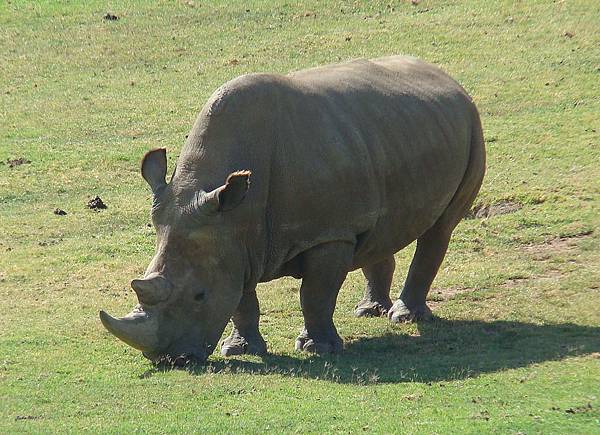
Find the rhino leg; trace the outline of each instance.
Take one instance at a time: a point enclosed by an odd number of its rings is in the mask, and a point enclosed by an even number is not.
[[[452,231],[441,228],[437,224],[417,239],[417,246],[404,287],[399,298],[393,305],[387,315],[392,322],[397,323],[419,320],[429,320],[433,316],[426,302],[426,298],[435,277],[446,253]]]
[[[367,281],[367,284],[363,298],[357,305],[354,312],[357,317],[376,317],[385,316],[392,305],[392,302],[389,296],[395,265],[394,257],[391,256],[382,261],[362,268],[362,271]]]
[[[255,290],[254,289],[244,293],[236,311],[233,316],[232,320],[234,327],[230,336],[221,342],[221,354],[225,356],[230,356],[244,354],[265,354],[267,350],[265,342],[259,331],[259,306]]]
[[[339,290],[350,268],[354,251],[354,245],[346,242],[331,242],[313,248],[303,254],[302,261],[303,266],[302,273],[303,278],[300,293],[300,299],[305,325],[295,344],[296,349],[318,354],[340,352],[343,348],[343,342],[337,331],[333,322],[333,315]]]

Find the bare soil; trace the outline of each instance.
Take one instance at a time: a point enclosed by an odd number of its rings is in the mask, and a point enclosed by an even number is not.
[[[523,246],[521,249],[525,252],[533,256],[534,260],[543,261],[557,255],[575,251],[577,247],[578,241],[591,235],[593,231],[587,231],[585,232],[565,237],[557,237],[541,243],[528,245]]]
[[[489,218],[494,216],[508,214],[513,213],[523,208],[523,205],[519,203],[510,201],[501,201],[495,204],[487,205],[479,205],[474,207],[465,217],[468,219],[478,219]]]
[[[6,163],[9,167],[9,168],[13,168],[24,164],[29,164],[32,162],[31,161],[23,157],[19,157],[19,158],[12,159],[8,159],[7,158]]]

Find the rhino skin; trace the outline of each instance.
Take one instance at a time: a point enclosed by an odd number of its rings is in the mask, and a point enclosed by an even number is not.
[[[361,267],[366,279],[366,290],[354,313],[358,316],[388,316],[393,323],[431,317],[425,298],[446,252],[452,231],[469,209],[480,188],[485,170],[485,152],[480,119],[475,105],[460,85],[440,69],[411,57],[394,56],[372,60],[359,60],[282,75],[258,74],[243,75],[221,86],[204,106],[187,139],[170,182],[166,183],[167,162],[165,149],[151,150],[142,161],[142,175],[153,191],[152,219],[157,235],[156,253],[143,278],[130,283],[140,302],[130,314],[118,320],[101,311],[100,318],[109,331],[153,360],[204,361],[213,352],[230,318],[234,331],[222,342],[221,354],[266,353],[266,344],[259,331],[259,306],[256,293],[256,284],[285,276],[301,278],[300,301],[305,324],[296,342],[296,349],[317,353],[338,352],[344,347],[332,319],[339,290],[348,272]],[[417,239],[417,247],[402,291],[394,303],[389,296],[395,263],[394,254]]]

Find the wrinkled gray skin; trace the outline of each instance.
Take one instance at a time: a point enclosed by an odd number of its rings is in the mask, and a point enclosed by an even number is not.
[[[116,319],[101,311],[102,322],[109,331],[154,361],[165,356],[205,360],[215,347],[229,319],[234,322],[233,334],[222,343],[222,354],[264,353],[267,347],[259,332],[259,308],[255,290],[257,284],[283,276],[302,278],[300,299],[305,325],[295,344],[297,349],[319,353],[340,351],[343,346],[332,319],[338,292],[348,272],[361,267],[367,281],[365,293],[355,310],[357,317],[386,315],[394,322],[429,318],[426,296],[446,252],[452,231],[471,205],[481,185],[486,161],[479,115],[470,98],[456,82],[439,69],[410,57],[390,57],[368,61],[363,60],[297,72],[286,76],[270,74],[248,74],[226,83],[214,93],[199,115],[183,149],[171,181],[166,183],[166,153],[163,148],[148,153],[142,162],[142,174],[155,193],[151,216],[157,232],[156,253],[143,278],[132,282],[140,303],[126,318]],[[403,289],[395,303],[389,297],[395,253],[415,240],[418,245]]]

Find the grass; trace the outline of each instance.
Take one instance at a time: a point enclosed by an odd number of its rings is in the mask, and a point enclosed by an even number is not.
[[[562,433],[591,433],[600,431],[600,162],[599,124],[600,34],[597,29],[600,4],[592,0],[548,1],[393,1],[259,1],[65,2],[0,2],[0,160],[0,301],[0,432],[249,432]],[[142,273],[154,251],[154,230],[148,227],[151,196],[138,171],[139,159],[150,147],[167,146],[171,166],[197,113],[212,91],[226,80],[253,71],[284,72],[359,57],[373,57],[406,53],[440,65],[469,89],[480,108],[487,140],[488,172],[476,206],[513,203],[521,208],[513,213],[462,222],[430,295],[436,321],[395,327],[383,319],[354,319],[351,310],[362,294],[361,272],[351,274],[341,290],[335,317],[347,348],[341,356],[313,357],[293,352],[293,340],[302,324],[296,279],[283,279],[260,286],[262,330],[270,349],[269,357],[210,358],[208,366],[176,371],[153,368],[139,353],[117,341],[102,328],[96,315],[100,308],[123,315],[135,301],[127,282]],[[411,248],[399,253],[394,292],[401,286],[412,252]],[[102,196],[109,209],[95,213],[84,204],[96,194]],[[20,156],[32,162],[11,168],[6,161]],[[102,19],[107,11],[120,17],[115,22]],[[52,214],[55,207],[67,211],[66,217]]]

